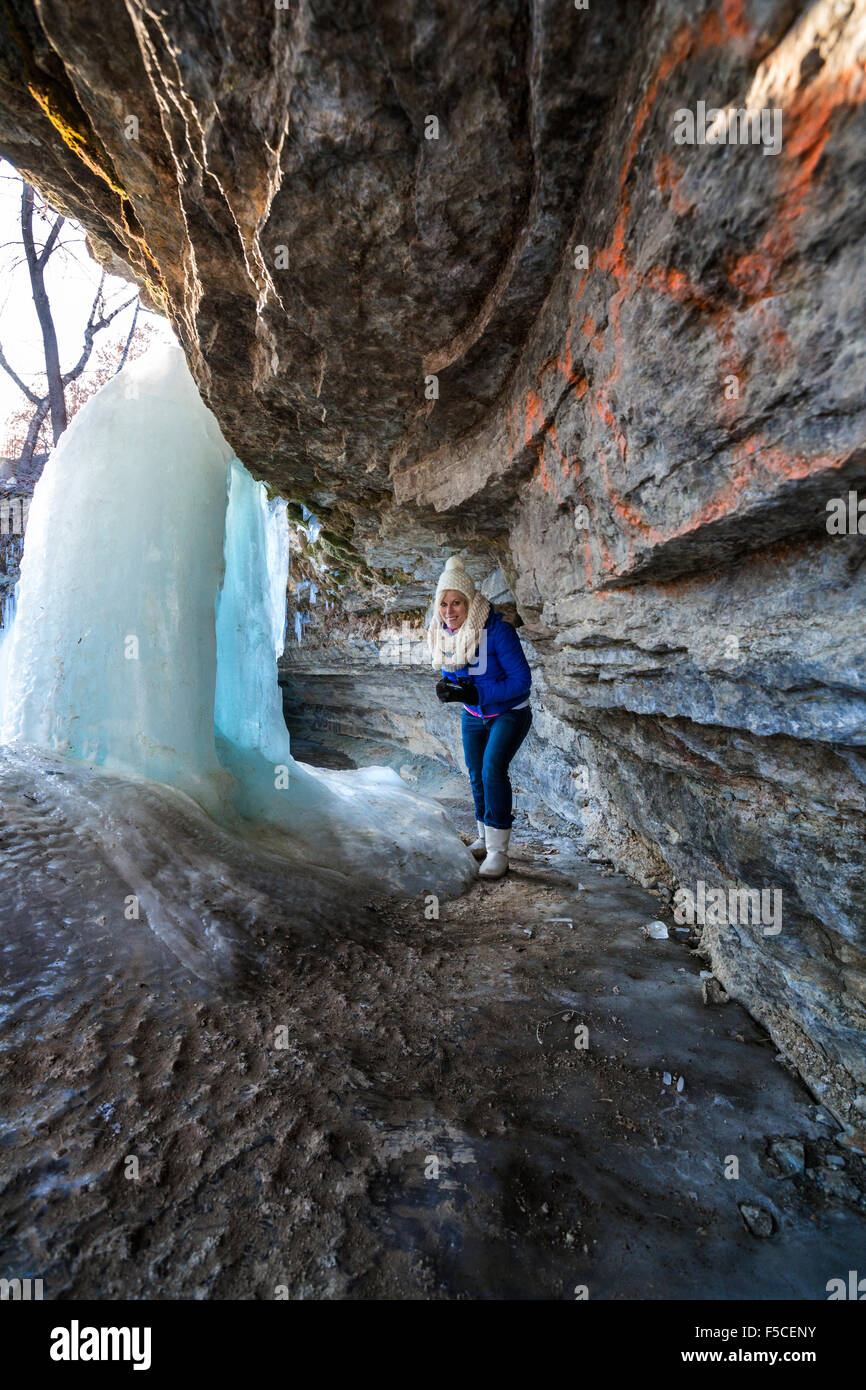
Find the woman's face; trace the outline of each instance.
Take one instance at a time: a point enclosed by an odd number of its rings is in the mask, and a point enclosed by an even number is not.
[[[446,590],[440,597],[439,608],[440,618],[453,630],[458,629],[466,619],[468,612],[468,602],[465,595],[455,590]]]

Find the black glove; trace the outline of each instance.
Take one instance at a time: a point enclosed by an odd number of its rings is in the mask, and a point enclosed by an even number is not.
[[[437,682],[436,695],[442,703],[457,702],[477,705],[479,697],[477,688],[474,682],[468,677],[458,678],[456,683],[444,677]]]
[[[457,701],[462,699],[460,688],[453,682],[443,677],[436,683],[436,693],[440,702],[447,703]]]
[[[479,693],[476,685],[472,679],[467,677],[458,677],[458,684],[462,693],[460,697],[463,702],[470,705],[478,705],[479,699]]]

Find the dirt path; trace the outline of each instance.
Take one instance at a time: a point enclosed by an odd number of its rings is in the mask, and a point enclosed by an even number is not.
[[[704,1005],[699,960],[683,937],[647,941],[641,927],[665,913],[659,898],[579,856],[577,842],[564,836],[547,841],[518,823],[510,875],[439,906],[383,900],[358,904],[355,926],[273,952],[268,968],[231,993],[201,986],[146,929],[133,949],[96,923],[87,941],[67,905],[85,892],[91,905],[123,886],[100,881],[57,817],[33,813],[25,855],[20,819],[3,827],[10,862],[64,866],[56,902],[7,896],[0,1150],[1,1275],[43,1278],[46,1298],[551,1298],[791,1298],[824,1299],[827,1280],[859,1266],[866,1206],[863,1161],[834,1143],[838,1127],[774,1058],[775,1047],[737,1004]],[[781,1137],[804,1143],[804,1172],[785,1177],[769,1146]],[[796,1142],[776,1150],[783,1161],[797,1166]],[[468,830],[472,813],[451,804],[456,823]]]

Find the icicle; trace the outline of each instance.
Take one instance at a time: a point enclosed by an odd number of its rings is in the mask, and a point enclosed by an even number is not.
[[[240,748],[258,749],[275,762],[283,762],[288,753],[288,741],[274,663],[283,653],[286,625],[286,591],[288,559],[286,504],[281,498],[269,504],[264,484],[256,483],[236,458],[231,462],[225,540],[225,573],[216,608],[217,665],[216,670],[215,723],[218,734]]]
[[[2,714],[6,681],[6,676],[12,639],[12,630],[16,613],[18,589],[20,584],[20,579],[13,592],[7,596],[3,616],[3,625],[0,629],[0,723],[2,723]]]
[[[314,513],[312,513],[302,502],[302,506],[303,523],[301,527],[304,531],[307,538],[310,543],[315,544],[318,540],[323,526]]]

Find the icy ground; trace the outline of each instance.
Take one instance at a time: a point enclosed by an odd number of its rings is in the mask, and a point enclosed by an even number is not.
[[[685,939],[647,940],[641,927],[667,913],[658,897],[582,858],[573,838],[544,837],[519,820],[511,873],[441,904],[437,921],[423,895],[403,900],[348,891],[343,878],[316,872],[306,891],[279,860],[213,828],[181,793],[150,791],[3,750],[0,765],[0,886],[3,959],[0,1163],[0,1274],[43,1278],[45,1297],[228,1298],[544,1298],[654,1298],[826,1298],[826,1282],[863,1262],[864,1161],[834,1141],[839,1127],[775,1059],[775,1046],[737,1004],[703,1004],[701,966]],[[456,828],[474,831],[464,780],[443,777],[437,791]],[[426,792],[435,791],[436,773],[421,762],[403,769]],[[805,1171],[786,1176],[779,1158],[795,1162],[802,1142]],[[142,901],[139,919],[125,917],[125,903],[138,888]],[[739,1159],[739,1178],[724,1177],[729,1156]],[[589,1046],[574,1047],[584,1025]]]

